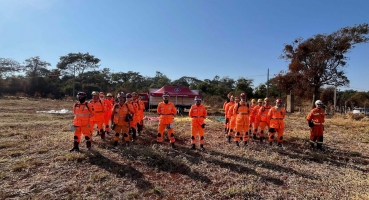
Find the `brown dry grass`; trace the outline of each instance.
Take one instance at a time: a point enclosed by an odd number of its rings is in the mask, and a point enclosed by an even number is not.
[[[234,144],[228,144],[222,131],[223,124],[215,120],[215,116],[211,116],[206,131],[206,152],[189,150],[190,123],[186,118],[178,117],[175,128],[178,150],[171,150],[166,140],[165,145],[157,148],[154,144],[156,134],[157,122],[147,121],[144,134],[129,148],[121,146],[115,150],[110,142],[102,142],[99,138],[94,137],[93,149],[89,152],[81,144],[82,153],[69,153],[68,149],[72,146],[73,134],[68,130],[73,116],[56,114],[36,114],[36,110],[71,109],[73,102],[43,100],[18,100],[0,99],[0,181],[0,199],[369,199],[369,181],[368,177],[369,165],[369,122],[342,118],[338,115],[326,120],[325,152],[309,150],[308,139],[309,133],[303,114],[299,113],[289,115],[286,120],[285,142],[283,150],[266,144],[261,145],[256,141],[251,141],[248,148],[236,148]]]

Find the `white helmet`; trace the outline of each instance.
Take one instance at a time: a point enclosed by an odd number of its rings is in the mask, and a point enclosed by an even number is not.
[[[194,98],[194,101],[201,101],[202,100],[201,97],[197,96]]]
[[[323,105],[323,102],[320,100],[316,100],[315,103],[316,106],[321,105]]]

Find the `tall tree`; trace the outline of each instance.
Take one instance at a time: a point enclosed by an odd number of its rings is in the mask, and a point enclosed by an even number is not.
[[[288,67],[289,71],[286,75],[299,78],[292,79],[294,83],[300,83],[311,88],[315,98],[319,98],[320,88],[325,85],[344,86],[349,85],[349,81],[347,78],[343,69],[346,65],[348,60],[347,53],[354,48],[356,44],[365,43],[369,40],[368,36],[369,30],[368,24],[363,24],[342,28],[330,34],[318,34],[305,40],[301,38],[296,39],[292,44],[285,45],[281,58],[291,61]],[[302,89],[294,87],[294,89]]]
[[[42,80],[47,76],[48,76],[50,72],[51,71],[47,69],[47,67],[52,65],[48,62],[41,60],[39,56],[35,56],[25,60],[24,64],[22,67],[22,69],[25,73],[29,81],[28,80],[28,85],[25,91],[28,94],[32,96],[37,94],[36,93],[42,94],[44,93],[43,89],[45,88],[43,83],[46,81]]]
[[[73,77],[78,76],[82,76],[85,71],[98,68],[99,66],[100,59],[96,58],[95,56],[91,55],[87,52],[88,53],[82,53],[78,52],[80,53],[69,53],[68,55],[60,57],[60,61],[57,63],[57,67],[61,72],[64,75],[73,75]],[[73,95],[71,96],[74,96],[74,86],[73,89]]]

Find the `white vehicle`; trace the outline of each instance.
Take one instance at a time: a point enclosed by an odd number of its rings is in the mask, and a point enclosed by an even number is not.
[[[369,115],[369,108],[354,108],[352,112],[354,114],[360,114]]]

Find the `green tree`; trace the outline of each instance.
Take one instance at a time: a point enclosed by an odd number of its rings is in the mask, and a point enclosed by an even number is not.
[[[349,84],[349,81],[345,75],[344,68],[347,63],[348,57],[346,56],[348,52],[355,47],[356,44],[365,43],[369,40],[368,36],[369,30],[368,24],[363,24],[342,28],[330,34],[318,34],[305,40],[301,38],[296,39],[292,44],[285,45],[281,58],[290,61],[288,68],[289,72],[285,74],[291,76],[294,83],[301,83],[291,87],[295,90],[305,90],[311,88],[315,98],[319,98],[320,88],[325,85],[345,86]],[[298,88],[301,84],[306,87]],[[288,80],[292,80],[289,77]]]

